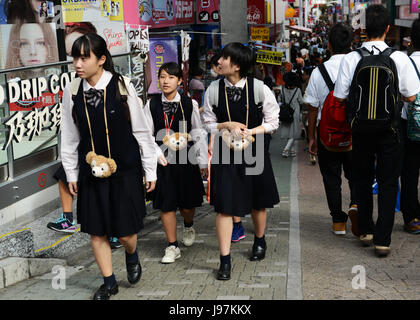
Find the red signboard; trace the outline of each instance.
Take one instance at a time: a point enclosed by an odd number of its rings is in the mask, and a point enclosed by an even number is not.
[[[62,95],[63,91],[59,91],[59,94],[58,99],[56,95],[48,92],[44,92],[41,97],[39,97],[32,99],[20,100],[15,103],[9,103],[9,110],[12,111],[31,111],[35,109],[40,109],[45,107],[52,106],[58,103],[57,99],[61,100]]]
[[[263,0],[247,0],[247,12],[248,24],[265,24],[265,1]]]
[[[220,18],[219,11],[219,0],[197,0],[197,23],[210,23],[219,22]]]
[[[179,24],[193,24],[195,23],[194,10],[194,1],[192,0],[177,0],[176,3],[176,23]]]

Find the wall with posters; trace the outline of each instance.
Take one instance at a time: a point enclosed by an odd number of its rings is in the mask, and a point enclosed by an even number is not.
[[[150,47],[149,58],[150,72],[152,80],[148,92],[149,94],[153,94],[160,93],[158,78],[158,72],[161,65],[168,62],[174,62],[178,63],[177,43],[177,39],[163,38],[158,39],[150,39]]]

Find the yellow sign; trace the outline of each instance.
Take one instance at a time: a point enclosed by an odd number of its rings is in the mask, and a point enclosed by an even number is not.
[[[283,53],[284,52],[279,52],[264,50],[258,50],[257,53],[257,57],[256,62],[258,63],[271,64],[278,65],[282,65]]]
[[[269,29],[268,27],[251,27],[251,41],[269,41],[270,39],[269,35],[270,37]]]

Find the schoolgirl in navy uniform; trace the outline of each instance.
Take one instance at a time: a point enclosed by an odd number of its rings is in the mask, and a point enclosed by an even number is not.
[[[143,171],[145,175],[147,192],[153,191],[156,183],[156,156],[151,131],[146,122],[141,104],[131,83],[127,86],[128,81],[115,72],[111,57],[104,39],[97,34],[89,33],[75,40],[72,49],[73,64],[81,80],[79,84],[76,96],[71,92],[72,84],[68,85],[63,92],[61,135],[62,142],[61,151],[62,160],[71,193],[77,197],[77,219],[81,226],[81,231],[91,235],[91,245],[98,265],[104,278],[104,283],[94,294],[94,300],[107,300],[112,295],[118,293],[118,285],[113,273],[111,249],[108,240],[109,236],[119,238],[126,251],[127,279],[132,284],[138,283],[141,276],[141,267],[137,252],[137,234],[143,226],[143,218],[146,211],[145,207],[143,183]],[[117,171],[107,178],[98,178],[93,175],[90,165],[86,161],[86,154],[93,150],[99,155],[108,156],[116,161]],[[121,95],[120,85],[125,86],[127,95]],[[106,132],[108,130],[109,144]]]
[[[195,232],[193,226],[193,219],[195,212],[195,208],[202,205],[204,192],[203,182],[202,178],[206,178],[208,174],[207,142],[207,132],[202,128],[198,103],[194,100],[177,92],[178,87],[182,81],[182,71],[178,64],[174,62],[162,64],[158,73],[160,89],[162,94],[154,97],[146,103],[144,111],[156,139],[156,151],[158,156],[157,181],[156,188],[152,195],[153,207],[161,210],[161,219],[168,240],[168,244],[161,262],[166,264],[175,262],[181,255],[177,240],[176,217],[176,212],[178,208],[184,220],[183,242],[185,246],[191,246],[195,238]],[[191,133],[192,138],[187,147],[181,150],[173,150],[162,145],[164,137],[175,133]],[[183,151],[185,161],[181,161]],[[192,158],[187,155],[194,153]],[[195,163],[190,162],[194,159]]]
[[[231,262],[230,253],[232,230],[232,216],[243,217],[251,212],[255,230],[254,242],[250,259],[254,261],[265,259],[266,245],[264,235],[266,224],[266,208],[271,208],[279,202],[279,197],[268,150],[267,135],[278,129],[278,118],[279,108],[274,95],[267,86],[263,85],[264,100],[261,106],[256,105],[254,98],[254,79],[246,76],[253,63],[253,55],[251,50],[239,43],[229,43],[223,50],[219,63],[221,72],[226,77],[218,82],[218,105],[211,106],[209,89],[206,91],[204,105],[203,122],[209,132],[216,133],[219,140],[219,148],[214,148],[211,167],[210,204],[214,206],[217,213],[216,220],[216,229],[219,245],[221,261],[217,279],[222,280],[230,279]],[[221,138],[219,132],[225,129],[236,136],[245,138],[250,135],[254,137],[256,141],[247,147],[252,149],[252,155],[256,157],[257,167],[263,163],[264,167],[262,173],[255,175],[247,175],[245,170],[252,166],[245,163],[244,156],[239,164],[234,163],[234,154],[242,152],[242,157],[247,152],[230,150]],[[264,152],[256,155],[256,143],[261,142],[261,135],[264,136]],[[230,163],[224,163],[222,158],[223,148],[227,148],[230,153]]]

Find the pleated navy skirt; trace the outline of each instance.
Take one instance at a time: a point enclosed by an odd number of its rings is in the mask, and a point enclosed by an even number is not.
[[[66,184],[68,183],[64,168],[63,168],[62,164],[61,164],[53,176],[57,181],[61,181],[60,180]]]
[[[210,178],[210,204],[213,205],[216,213],[222,213],[234,216],[244,217],[252,212],[252,210],[259,210],[267,208],[273,208],[275,204],[280,202],[276,183],[272,166],[269,151],[264,151],[264,167],[262,173],[258,175],[246,175],[246,164],[212,164]]]
[[[143,228],[143,219],[146,214],[142,174],[141,170],[134,170],[129,172],[115,174],[107,178],[96,178],[90,174],[79,175],[77,205],[77,222],[81,224],[81,231],[92,235],[114,237],[121,237],[136,234]]]
[[[205,193],[199,166],[188,163],[189,164],[169,164],[165,167],[159,164],[157,168],[157,181],[155,190],[151,195],[154,209],[158,209],[164,212],[175,211],[178,209],[191,209],[202,206],[203,200]]]

